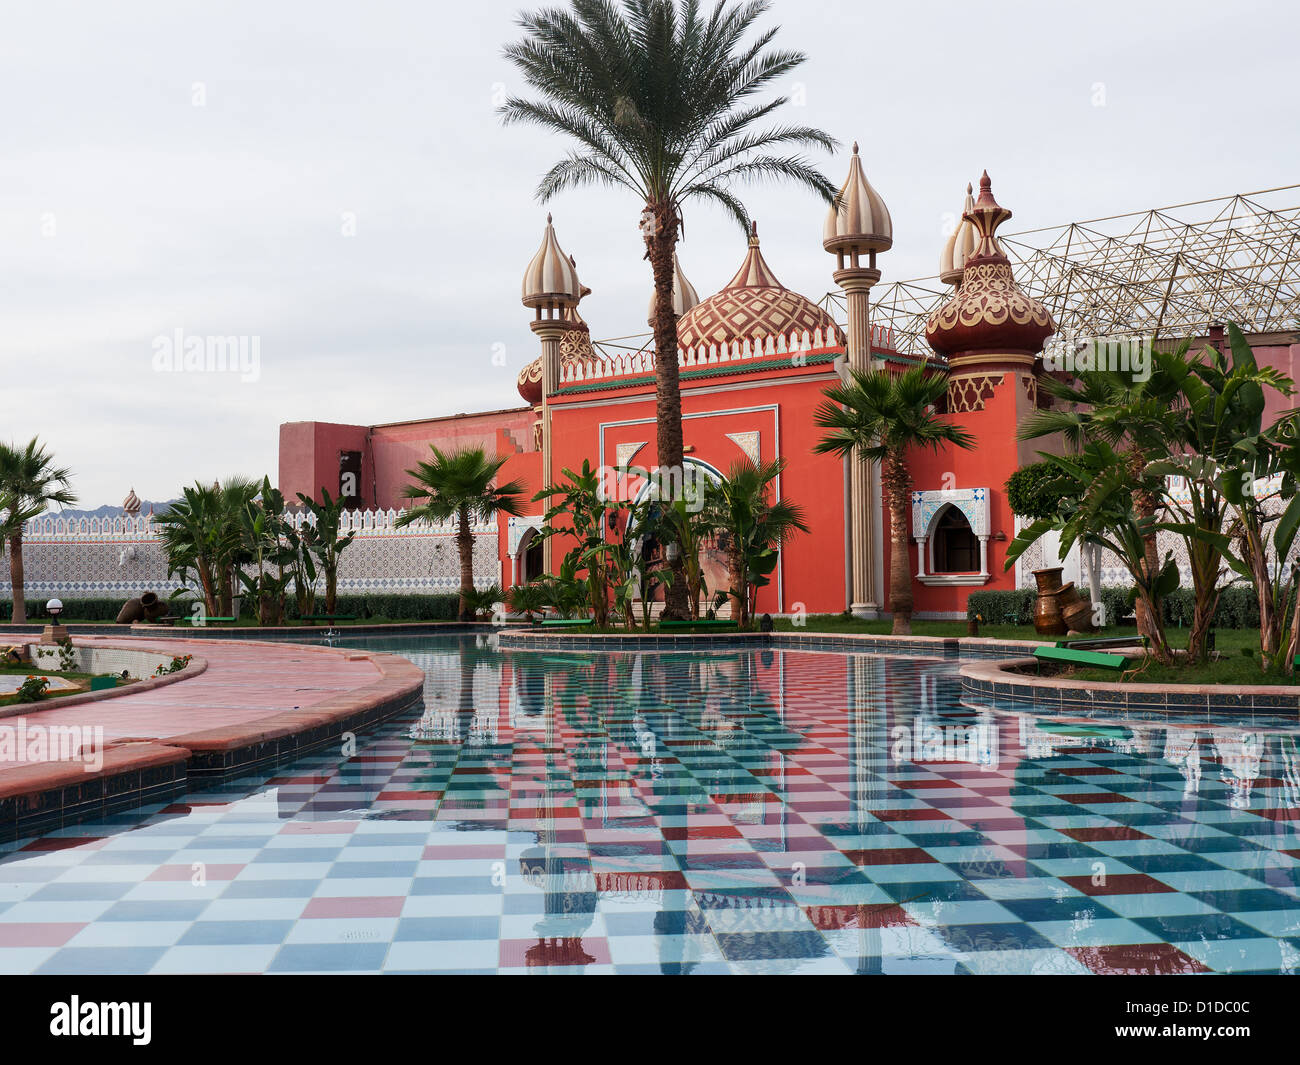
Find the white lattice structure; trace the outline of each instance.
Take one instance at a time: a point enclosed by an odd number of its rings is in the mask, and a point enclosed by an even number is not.
[[[121,596],[127,598],[147,589],[168,594],[182,584],[168,576],[165,555],[151,516],[130,517],[123,514],[107,518],[69,518],[47,514],[24,525],[23,546],[25,595],[30,598],[53,595],[71,599]],[[358,533],[340,561],[339,591],[347,593],[419,593],[452,592],[460,588],[455,522],[433,523],[421,520],[401,528],[396,524],[403,511],[391,510],[345,512],[342,529]],[[496,524],[475,524],[474,563],[476,582],[482,588],[501,581]],[[0,556],[0,599],[12,596],[7,544]],[[306,512],[285,512],[298,529],[315,518]]]
[[[1300,329],[1300,185],[1286,186],[998,236],[1021,288],[1046,306],[1062,336],[1132,335],[1161,339],[1204,336],[1208,323],[1232,321],[1249,334]],[[927,318],[952,297],[953,290],[936,276],[878,284],[873,292],[872,319],[893,330],[899,353],[919,357],[932,355],[924,337]],[[843,308],[843,294],[830,293],[822,306]]]

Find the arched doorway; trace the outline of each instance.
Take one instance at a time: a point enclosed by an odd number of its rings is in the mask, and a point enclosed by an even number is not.
[[[729,617],[731,612],[730,600],[726,600],[715,608],[715,598],[718,592],[724,593],[731,587],[726,548],[714,538],[702,545],[700,554],[703,583],[699,609],[702,617],[710,609],[717,609],[718,616]],[[716,484],[722,477],[722,473],[708,462],[685,456],[683,465],[692,469],[692,475]],[[633,506],[639,506],[649,499],[658,497],[657,484],[647,479],[634,494],[632,500]],[[652,603],[662,603],[664,599],[663,587],[656,587],[651,598]],[[632,521],[624,532],[625,538],[636,539],[636,522]],[[657,556],[657,547],[652,545],[652,552]],[[637,599],[637,609],[642,604]]]

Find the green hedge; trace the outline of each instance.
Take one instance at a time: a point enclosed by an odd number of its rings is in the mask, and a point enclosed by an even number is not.
[[[336,599],[335,614],[354,615],[361,618],[380,617],[395,620],[457,620],[459,606],[459,594],[389,594],[378,593],[359,595],[339,594]],[[323,594],[318,594],[314,611],[319,614],[325,610]],[[291,600],[288,611],[289,618],[298,618],[295,604]]]
[[[125,597],[108,598],[64,599],[62,618],[69,621],[114,621],[126,601]],[[27,618],[29,622],[44,622],[50,620],[45,610],[45,604],[51,596],[46,596],[37,600],[25,599]],[[7,622],[13,618],[13,599],[0,599],[0,620]]]
[[[456,620],[460,600],[457,594],[382,594],[348,595],[339,594],[336,601],[336,613],[354,615],[361,618],[379,617],[397,620]],[[63,621],[71,622],[114,622],[127,597],[106,598],[64,599]],[[26,604],[28,622],[39,623],[49,620],[45,610],[46,597],[38,600],[27,599]],[[9,621],[12,617],[12,600],[0,600],[0,620]],[[324,596],[317,597],[316,613],[324,612]],[[253,607],[252,600],[245,598],[243,610],[246,615]],[[291,619],[297,619],[296,609],[291,599],[288,614]],[[176,613],[188,612],[178,606]]]
[[[1036,591],[1032,589],[973,591],[968,598],[967,618],[981,615],[984,624],[1031,624]],[[1259,625],[1258,603],[1253,588],[1243,585],[1234,585],[1221,590],[1214,620],[1214,627],[1226,629],[1254,629]],[[1134,612],[1132,588],[1104,586],[1101,592],[1108,624],[1113,625],[1132,621]],[[1195,600],[1190,589],[1180,588],[1164,598],[1162,605],[1166,626],[1190,628]]]

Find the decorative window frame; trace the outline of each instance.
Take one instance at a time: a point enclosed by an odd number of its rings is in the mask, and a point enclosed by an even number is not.
[[[914,578],[929,586],[975,586],[987,584],[992,578],[988,568],[988,543],[990,536],[989,490],[983,486],[978,488],[913,491],[912,496],[912,518],[913,540],[918,546],[918,569]],[[980,545],[980,572],[976,574],[935,574],[933,533],[939,518],[950,507],[958,510],[965,517]]]

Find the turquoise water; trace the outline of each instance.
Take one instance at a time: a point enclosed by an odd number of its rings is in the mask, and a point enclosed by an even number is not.
[[[406,654],[426,672],[424,713],[395,720],[350,746],[168,805],[0,847],[0,972],[618,972],[622,973],[1291,972],[1300,966],[1300,774],[1295,729],[1241,721],[1074,720],[960,705],[956,661],[770,650],[622,654],[499,652],[485,635],[347,638],[337,644]]]

